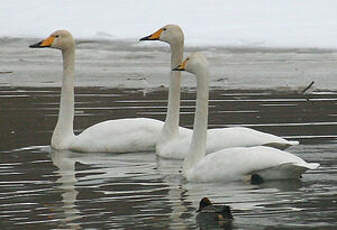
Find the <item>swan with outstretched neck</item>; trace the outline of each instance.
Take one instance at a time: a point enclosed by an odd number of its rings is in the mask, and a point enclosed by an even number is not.
[[[228,148],[206,155],[208,115],[208,101],[209,95],[208,91],[209,83],[209,72],[208,63],[205,57],[200,53],[193,53],[190,57],[186,58],[183,63],[172,70],[177,71],[186,71],[191,73],[196,77],[197,85],[196,109],[195,113],[192,138],[189,150],[183,162],[183,172],[185,177],[188,181],[199,182],[219,182],[241,180],[246,180],[249,176],[259,177],[262,181],[282,179],[299,179],[302,174],[309,169],[315,169],[320,165],[316,163],[308,163],[293,154],[277,149],[265,146]]]
[[[143,118],[127,119],[109,120],[98,123],[86,129],[78,135],[74,135],[73,127],[74,111],[75,57],[75,42],[70,32],[63,30],[57,30],[48,37],[40,42],[30,46],[32,48],[43,48],[48,47],[58,49],[62,51],[63,61],[63,79],[61,93],[60,105],[57,123],[52,135],[51,143],[51,147],[55,149],[67,149],[82,152],[114,152],[118,153],[146,151],[154,151],[157,138],[163,126],[163,122],[153,119]]]
[[[184,128],[179,128],[180,98],[181,76],[181,72],[171,71],[169,87],[168,105],[165,123],[159,137],[156,147],[156,152],[159,156],[169,158],[183,159],[187,153],[189,144],[192,136],[192,130]],[[265,146],[269,146],[281,149],[285,149],[290,146],[299,144],[297,141],[289,141],[280,137],[270,134],[243,127],[235,127],[231,128],[226,128],[210,129],[207,131],[208,139],[206,150],[207,154],[221,149],[231,147],[238,147]],[[153,40],[157,40],[165,42],[169,44],[171,49],[171,69],[175,67],[182,62],[184,47],[184,35],[182,29],[176,25],[166,25],[150,35],[139,39],[142,41]]]

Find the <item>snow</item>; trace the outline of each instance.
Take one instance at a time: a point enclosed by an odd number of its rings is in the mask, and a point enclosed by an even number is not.
[[[25,1],[21,0],[1,0],[0,13],[0,21],[2,25],[0,32],[0,37],[44,37],[55,30],[63,28],[68,29],[78,39],[138,39],[153,32],[162,26],[168,24],[178,24],[184,29],[186,40],[186,45],[252,47],[281,47],[326,48],[337,48],[337,1],[333,0],[223,0],[192,0],[188,1],[178,0],[95,0],[56,0],[52,1],[42,0]]]

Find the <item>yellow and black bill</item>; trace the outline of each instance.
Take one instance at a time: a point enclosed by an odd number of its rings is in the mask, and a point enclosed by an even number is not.
[[[42,48],[51,47],[52,44],[55,38],[56,37],[51,36],[39,42],[29,46],[31,48]]]
[[[140,41],[153,40],[159,40],[160,36],[163,31],[163,29],[160,29],[158,30],[152,34],[148,36],[141,38]]]
[[[171,70],[174,71],[185,71],[186,65],[189,59],[190,58],[187,58],[183,61],[184,62],[173,69]]]

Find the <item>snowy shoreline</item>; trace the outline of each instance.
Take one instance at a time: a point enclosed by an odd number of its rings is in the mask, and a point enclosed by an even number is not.
[[[195,51],[202,51],[208,59],[211,67],[211,80],[210,84],[211,88],[230,89],[267,89],[291,91],[306,86],[311,82],[315,80],[315,89],[326,90],[337,90],[335,82],[337,70],[337,50],[325,49],[294,49],[254,48],[194,47],[187,46],[185,50],[185,55]],[[137,88],[151,89],[161,87],[167,87],[169,82],[170,52],[168,45],[159,42],[155,43],[141,43],[126,41],[106,41],[83,40],[79,39],[77,43],[76,62],[76,87]],[[7,87],[59,87],[61,82],[62,68],[62,59],[59,51],[52,49],[30,49],[29,45],[39,41],[39,39],[24,39],[20,38],[12,39],[0,39],[0,72],[12,72],[0,75],[0,86]],[[182,80],[182,87],[195,87],[195,82],[192,76],[185,74]]]
[[[67,0],[49,1],[47,5],[45,0],[24,1],[20,0],[1,0],[0,19],[5,25],[0,32],[0,37],[8,36],[15,37],[45,37],[55,30],[65,28],[72,32],[76,39],[122,39],[139,38],[151,33],[167,24],[178,24],[183,28],[187,45],[194,46],[249,47],[328,48],[337,49],[337,22],[336,17],[337,1],[329,0],[318,1],[314,0],[230,0],[226,1],[218,0],[207,1],[203,0],[186,1],[174,0],[169,1],[135,0],[100,0],[99,4],[90,0]]]

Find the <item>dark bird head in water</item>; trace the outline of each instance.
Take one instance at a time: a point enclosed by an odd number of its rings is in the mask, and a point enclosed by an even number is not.
[[[204,199],[203,197],[199,203],[199,209],[196,211],[198,212],[202,211],[205,207],[212,205],[211,201],[206,197],[204,197]]]

